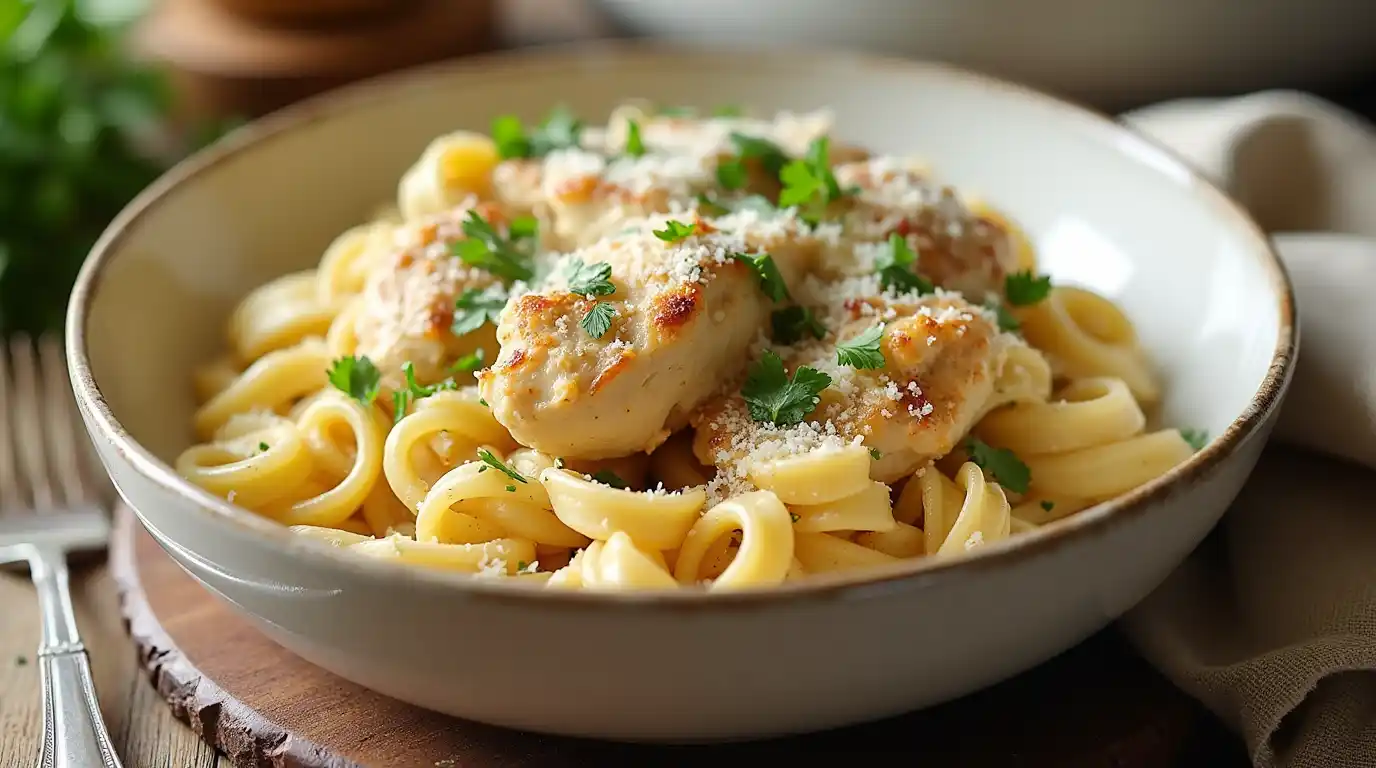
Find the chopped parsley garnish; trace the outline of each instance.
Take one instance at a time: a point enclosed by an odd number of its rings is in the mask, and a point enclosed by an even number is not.
[[[626,156],[633,157],[640,157],[645,155],[646,151],[641,134],[639,122],[635,120],[630,120],[627,122],[625,143],[623,148],[623,152]]]
[[[477,452],[479,459],[485,464],[500,471],[512,479],[520,483],[524,484],[528,483],[527,479],[504,463],[499,459],[490,451],[486,449],[479,449]]]
[[[596,472],[591,475],[592,479],[597,482],[611,487],[617,489],[628,489],[627,483],[615,473],[609,470],[603,469]]]
[[[1182,438],[1197,452],[1203,449],[1209,440],[1207,431],[1201,429],[1187,428],[1183,428],[1178,430]]]
[[[875,448],[871,447],[868,451],[872,459],[877,461],[882,458],[882,452]]]
[[[905,237],[894,232],[889,238],[887,251],[880,251],[875,260],[875,266],[878,272],[882,287],[901,293],[916,292],[919,296],[936,292],[932,282],[912,271],[918,259],[917,254],[909,245]]]
[[[1039,505],[1043,510],[1048,512],[1052,511],[1055,507],[1055,503],[1051,501],[1047,500],[1042,500]]]
[[[26,656],[22,655],[15,656],[15,665],[19,667],[23,667],[28,664],[28,660]]]
[[[531,265],[532,256],[525,242],[532,239],[527,235],[512,231],[508,238],[503,238],[476,210],[470,210],[461,227],[467,239],[455,242],[452,247],[453,253],[467,265],[482,269],[505,279],[529,281],[534,275]]]
[[[1030,469],[1011,450],[995,448],[976,438],[968,438],[966,446],[970,461],[991,474],[995,480],[1004,487],[1017,493],[1027,492],[1031,479]]]
[[[1005,279],[1004,292],[1009,304],[1016,306],[1029,306],[1038,303],[1046,298],[1051,290],[1051,280],[1049,276],[1039,276],[1029,270],[1007,275]]]
[[[586,297],[596,297],[609,295],[615,292],[615,286],[609,279],[612,272],[612,266],[605,262],[600,262],[589,264],[577,259],[573,259],[569,263],[567,270],[567,278],[570,292]]]
[[[505,486],[505,490],[510,493],[514,493],[516,490],[516,486],[509,484]]]
[[[379,394],[381,382],[381,374],[371,360],[365,356],[349,356],[335,359],[327,373],[329,383],[365,406],[371,405]]]
[[[508,227],[509,236],[511,240],[515,240],[534,239],[538,233],[539,221],[534,216],[516,216],[509,222]]]
[[[482,368],[485,361],[485,350],[479,346],[473,352],[459,358],[449,369],[450,372],[473,372]]]
[[[260,441],[258,445],[258,449],[260,452],[264,452],[268,451],[270,446],[265,442]]]
[[[730,136],[737,149],[736,157],[720,161],[717,170],[717,179],[720,185],[727,189],[738,189],[744,186],[748,176],[745,164],[746,160],[756,159],[769,175],[777,178],[783,169],[789,162],[789,157],[779,146],[766,139],[750,136],[733,131]]]
[[[841,365],[847,365],[857,369],[881,369],[886,363],[881,347],[884,324],[880,323],[869,328],[852,338],[837,344],[837,362]]]
[[[660,240],[670,243],[677,243],[695,234],[696,230],[696,224],[686,224],[682,222],[674,220],[666,221],[665,229],[661,230],[653,230],[653,234]]]
[[[738,253],[733,255],[734,259],[749,266],[756,275],[762,291],[776,303],[790,299],[788,289],[776,264],[770,255],[766,253],[752,254]]]
[[[486,290],[466,289],[455,301],[451,330],[455,336],[462,336],[478,329],[488,322],[496,325],[508,299],[496,286]]]
[[[428,397],[436,392],[455,389],[458,385],[451,379],[446,379],[433,385],[420,385],[416,380],[414,367],[411,361],[407,361],[402,366],[402,370],[405,380],[405,388],[393,392],[394,421],[399,422],[404,415],[410,403]]]
[[[771,322],[773,333],[773,340],[777,343],[787,345],[795,343],[805,336],[810,336],[819,340],[825,337],[826,329],[810,308],[799,306],[792,306],[774,311],[771,315]]]
[[[751,418],[758,422],[768,422],[778,426],[793,426],[803,421],[819,402],[819,394],[831,384],[831,376],[806,366],[797,368],[791,378],[787,375],[781,359],[774,351],[765,351],[762,357],[750,370],[741,394],[747,405]]]
[[[528,133],[518,117],[510,115],[499,116],[492,121],[491,132],[501,159],[541,157],[554,150],[578,146],[583,124],[564,107],[554,109],[544,122]]]
[[[1015,332],[1020,330],[1021,326],[1019,321],[1005,305],[994,296],[983,306],[991,312],[996,315],[998,329],[1002,332]]]
[[[580,322],[580,327],[593,338],[600,338],[607,333],[611,326],[611,322],[616,313],[612,306],[604,302],[595,302]]]
[[[789,512],[790,520],[794,523],[798,522],[801,518],[798,514],[793,512]]]
[[[728,105],[719,105],[712,110],[712,117],[742,117],[743,111],[740,106],[727,104]]]
[[[812,140],[804,158],[792,161],[781,169],[779,177],[783,185],[779,198],[779,206],[783,208],[798,207],[800,218],[815,226],[818,222],[827,205],[842,198],[847,191],[842,190],[832,170],[829,159],[829,139],[824,136]]]

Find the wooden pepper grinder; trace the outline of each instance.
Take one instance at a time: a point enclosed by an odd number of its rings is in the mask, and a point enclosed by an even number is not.
[[[133,40],[136,52],[168,69],[179,97],[179,117],[195,119],[252,118],[333,87],[393,70],[494,48],[496,44],[496,0],[159,0],[136,30]]]

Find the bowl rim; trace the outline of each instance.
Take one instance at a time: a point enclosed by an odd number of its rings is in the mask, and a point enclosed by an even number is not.
[[[66,355],[74,392],[96,439],[102,439],[147,480],[180,497],[216,524],[253,532],[258,543],[335,570],[344,569],[388,579],[460,590],[470,598],[506,601],[536,600],[547,606],[662,606],[673,610],[745,607],[798,599],[859,599],[877,592],[921,588],[970,573],[1008,567],[1090,537],[1145,514],[1189,484],[1209,474],[1259,432],[1281,400],[1291,380],[1300,338],[1292,281],[1270,240],[1245,210],[1177,154],[1101,112],[1029,87],[942,63],[824,49],[738,50],[726,58],[718,48],[662,42],[601,40],[497,52],[401,70],[340,87],[298,102],[251,122],[173,166],[129,203],[103,232],[80,269],[69,301],[65,330]],[[195,486],[133,438],[115,416],[92,374],[86,331],[95,294],[127,234],[155,207],[200,175],[279,136],[342,113],[384,102],[399,90],[437,84],[462,76],[518,77],[530,71],[571,70],[612,64],[707,69],[728,66],[798,73],[819,69],[881,70],[957,82],[1051,108],[1136,160],[1176,180],[1220,221],[1253,243],[1248,253],[1267,271],[1278,308],[1277,342],[1267,371],[1246,407],[1223,432],[1181,464],[1124,495],[957,558],[919,558],[869,569],[828,574],[776,586],[719,592],[680,589],[638,591],[552,590],[520,580],[495,580],[355,556],[292,534],[289,529]],[[154,527],[140,511],[128,504],[145,526]]]

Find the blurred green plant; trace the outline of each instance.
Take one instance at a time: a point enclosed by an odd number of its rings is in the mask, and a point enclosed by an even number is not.
[[[139,8],[128,0],[97,2],[73,0],[0,0],[0,187],[0,335],[56,329],[62,326],[68,294],[78,268],[103,229],[125,204],[161,173],[168,161],[145,150],[151,137],[158,135],[172,97],[162,73],[131,60],[121,48],[121,35]]]

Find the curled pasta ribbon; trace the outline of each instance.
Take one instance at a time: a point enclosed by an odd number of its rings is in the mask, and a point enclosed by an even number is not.
[[[1022,456],[1067,452],[1121,441],[1139,433],[1145,425],[1145,416],[1126,383],[1116,378],[1077,379],[1062,390],[1056,402],[1020,404],[990,413],[976,427],[977,434],[988,443],[1009,449]]]
[[[225,354],[208,363],[197,367],[193,371],[193,388],[198,404],[204,404],[223,391],[243,372],[233,355]]]
[[[282,276],[256,289],[241,301],[229,318],[228,329],[231,346],[240,360],[254,360],[269,352],[297,344],[307,337],[324,335],[338,311],[336,304],[322,302],[318,296],[315,269]]]
[[[798,533],[794,542],[794,554],[802,569],[809,574],[824,573],[879,566],[899,562],[897,558],[829,533]]]
[[[794,552],[794,535],[788,510],[773,492],[756,491],[734,497],[714,506],[692,525],[679,549],[674,572],[675,579],[682,584],[693,584],[699,580],[702,563],[713,543],[737,530],[741,531],[741,542],[731,562],[708,587],[713,590],[776,585],[783,582],[793,564]]]
[[[534,542],[512,538],[502,538],[480,543],[449,544],[426,541],[417,541],[395,535],[384,538],[354,543],[347,548],[351,551],[377,559],[399,561],[407,564],[438,569],[475,573],[491,570],[509,575],[513,575],[536,560]]]
[[[383,471],[389,485],[398,499],[409,509],[418,510],[430,486],[417,470],[417,456],[433,453],[427,444],[433,436],[445,433],[451,438],[462,438],[465,442],[463,453],[470,456],[480,445],[492,445],[504,449],[514,444],[509,435],[492,416],[491,411],[466,395],[456,392],[442,392],[423,399],[413,411],[394,425],[388,434],[384,448]]]
[[[866,448],[860,445],[849,445],[839,450],[816,451],[791,457],[761,462],[749,469],[748,477],[757,488],[773,492],[784,504],[813,505],[834,502],[864,491],[870,483],[871,456]]]
[[[1120,495],[1162,475],[1191,456],[1194,451],[1176,429],[1166,429],[1117,442],[1058,454],[1026,457],[1024,461],[1032,473],[1034,489],[1050,495],[1100,501]]]
[[[889,531],[896,525],[892,511],[888,486],[880,482],[870,482],[864,490],[850,496],[831,502],[815,505],[799,505],[791,508],[796,517],[793,528],[796,532],[809,533],[840,531]]]
[[[482,462],[474,461],[455,468],[439,479],[424,498],[416,522],[416,535],[419,540],[437,540],[442,542],[472,539],[474,527],[462,518],[469,517],[515,537],[542,544],[569,547],[585,546],[589,540],[563,524],[550,510],[550,498],[543,487],[532,478],[518,481]]]
[[[668,571],[661,552],[639,548],[625,532],[617,532],[605,541],[595,541],[576,556],[569,564],[552,575],[547,584],[556,587],[579,587],[587,589],[636,590],[677,588],[678,584]]]
[[[297,426],[307,445],[315,467],[342,479],[330,489],[293,503],[287,508],[266,507],[262,513],[289,525],[337,526],[350,518],[364,503],[379,480],[385,432],[370,409],[338,392],[328,392],[313,401],[298,417]],[[331,432],[342,425],[353,434],[353,455],[346,455],[345,450],[335,440]]]
[[[953,554],[1009,537],[1011,524],[1011,509],[1008,501],[1000,487],[985,480],[982,470],[972,462],[966,462],[958,472],[956,482],[964,492],[964,500],[959,513],[937,551],[938,554]]]
[[[343,548],[362,542],[372,540],[371,536],[330,527],[326,527],[307,525],[294,525],[289,528],[294,534],[338,548]]]
[[[999,356],[999,364],[989,399],[983,405],[980,417],[1002,406],[1012,403],[1041,403],[1049,399],[1052,389],[1052,371],[1046,358],[1037,350],[1020,343],[1013,343]]]
[[[540,472],[540,482],[548,493],[554,514],[569,528],[591,539],[606,541],[617,531],[625,532],[637,545],[658,551],[674,549],[684,540],[706,502],[705,490],[691,489],[675,493],[651,493],[617,489],[590,481],[569,470],[550,468]]]
[[[1056,286],[1044,300],[1017,312],[1025,338],[1034,346],[1044,351],[1059,364],[1061,374],[1069,378],[1115,377],[1123,380],[1139,402],[1146,404],[1160,400],[1160,384],[1139,345],[1133,324],[1113,302],[1085,289]]]
[[[911,558],[926,555],[925,533],[922,529],[906,523],[895,522],[893,527],[887,530],[858,533],[853,539],[856,544],[896,558]]]
[[[1003,213],[977,197],[971,197],[966,200],[969,210],[979,219],[993,225],[1007,235],[1016,261],[1018,271],[1030,271],[1035,272],[1037,264],[1036,251],[1030,239],[1024,230]]]
[[[182,452],[176,460],[176,469],[182,476],[215,495],[224,497],[243,507],[256,510],[271,502],[290,495],[306,483],[314,468],[310,453],[296,426],[288,420],[266,414],[240,416],[213,442],[193,446]]]
[[[379,537],[387,536],[396,531],[408,530],[408,535],[414,535],[414,516],[395,496],[386,482],[375,482],[371,493],[364,499],[360,512],[373,535]]]
[[[253,363],[228,386],[197,410],[193,418],[195,432],[202,439],[207,439],[234,415],[260,410],[275,410],[284,408],[296,399],[315,392],[327,386],[327,372],[331,359],[323,341],[317,338],[309,338],[294,346],[268,353]]]
[[[379,259],[389,253],[392,243],[393,226],[384,221],[376,221],[349,229],[337,237],[326,249],[320,261],[316,282],[317,300],[329,304],[358,295],[365,287],[370,270],[377,265]]]
[[[398,191],[398,205],[403,215],[408,221],[455,207],[473,194],[483,199],[491,196],[491,173],[500,161],[496,145],[488,136],[468,131],[457,131],[432,140],[415,164],[403,175]]]
[[[362,310],[362,299],[354,299],[347,302],[333,320],[328,329],[325,336],[325,343],[331,355],[336,358],[355,355],[359,346],[359,340],[356,321]]]

